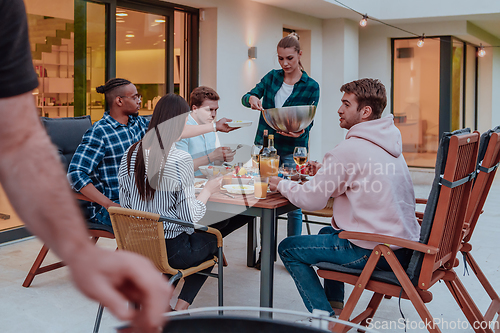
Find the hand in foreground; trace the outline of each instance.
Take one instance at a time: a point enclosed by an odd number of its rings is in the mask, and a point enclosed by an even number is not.
[[[288,133],[280,131],[277,131],[277,133],[283,136],[289,137],[296,138],[300,137],[304,132],[304,129],[300,130],[302,131],[296,132],[290,132]]]
[[[234,130],[238,129],[238,127],[231,127],[226,123],[232,121],[232,119],[224,118],[220,118],[216,123],[216,129],[217,131],[227,133]]]
[[[251,95],[249,99],[249,103],[251,107],[251,109],[262,111],[265,109],[262,106],[261,100],[255,96]]]
[[[306,173],[311,176],[314,176],[317,172],[322,166],[322,164],[318,162],[314,161],[310,161],[306,164],[305,169],[306,167]]]
[[[123,251],[109,251],[89,244],[87,248],[80,250],[66,262],[70,268],[74,280],[78,288],[87,296],[92,299],[100,302],[107,308],[119,319],[125,321],[130,321],[136,332],[149,333],[159,333],[165,322],[164,312],[170,309],[170,299],[173,292],[173,288],[148,259],[134,253]],[[141,305],[136,309],[128,306],[127,301]]]
[[[202,191],[207,191],[210,195],[220,190],[221,184],[221,182],[223,177],[224,176],[220,175],[210,179],[205,183],[205,185]]]
[[[283,179],[279,177],[273,176],[274,177],[270,177],[269,180],[268,185],[270,190],[272,191],[276,191],[277,189],[277,187],[280,181],[284,180]]]

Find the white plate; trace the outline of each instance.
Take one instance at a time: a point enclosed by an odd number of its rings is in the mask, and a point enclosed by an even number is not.
[[[253,123],[252,121],[242,120],[238,120],[236,121],[229,122],[226,124],[230,127],[236,128],[239,127],[245,127],[249,126]]]
[[[254,193],[254,186],[248,185],[241,185],[243,186],[237,185],[232,184],[230,185],[226,185],[222,186],[230,193],[235,194],[250,194]]]
[[[200,178],[196,178],[194,179],[195,193],[200,193],[203,188],[205,184],[207,181],[207,179]]]

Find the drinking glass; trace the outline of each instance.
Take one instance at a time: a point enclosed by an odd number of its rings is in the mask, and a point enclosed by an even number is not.
[[[255,176],[254,179],[254,194],[255,198],[260,199],[265,199],[267,194],[268,183],[268,179],[267,177]]]
[[[293,154],[293,158],[295,162],[299,167],[299,172],[300,172],[307,162],[308,158],[307,153],[307,148],[305,147],[295,147]]]

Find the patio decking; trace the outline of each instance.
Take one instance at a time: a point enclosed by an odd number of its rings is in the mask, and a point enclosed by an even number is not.
[[[23,288],[21,285],[41,246],[39,239],[34,238],[0,247],[0,332],[52,332],[91,332],[98,304],[87,299],[77,291],[71,282],[68,269],[63,268],[35,277],[31,288]],[[224,247],[229,266],[224,269],[224,296],[225,305],[230,306],[244,305],[259,306],[259,271],[246,267],[246,229],[242,228],[225,239]],[[498,234],[500,234],[500,182],[497,177],[486,203],[485,209],[471,242],[474,256],[496,290],[500,293],[500,261],[496,252],[498,248]],[[435,298],[428,306],[433,316],[445,322],[440,327],[443,332],[473,332],[444,283],[438,283],[431,289]],[[291,278],[279,259],[275,264],[274,307],[284,309],[307,312]],[[393,298],[388,300],[384,299],[374,319],[382,332],[404,332],[397,299]],[[484,312],[489,304],[489,298],[480,286],[472,272],[467,276],[463,276],[464,269],[462,261],[456,270],[464,284],[475,299],[477,305]],[[209,278],[197,297],[192,307],[217,306],[217,280]],[[401,300],[401,307],[408,324],[407,332],[426,332],[416,312],[409,301]],[[101,332],[112,332],[119,323],[105,309]],[[416,197],[426,197],[429,190],[428,185],[415,185]],[[280,241],[286,234],[286,222],[279,222],[278,237]],[[115,242],[103,239],[97,244],[111,249],[115,248]],[[290,320],[304,319],[278,315],[274,318]],[[311,225],[312,231],[317,233],[321,226]],[[372,293],[365,293],[362,299],[367,301]],[[47,262],[55,259],[50,253]],[[350,293],[351,288],[347,285],[346,294]],[[247,313],[254,317],[256,313]],[[365,306],[367,302],[359,302]]]

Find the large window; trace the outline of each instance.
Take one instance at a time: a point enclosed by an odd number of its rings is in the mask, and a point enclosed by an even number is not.
[[[39,80],[39,86],[34,92],[34,97],[40,116],[51,117],[64,117],[73,116],[74,110],[74,35],[73,0],[54,0],[48,5],[44,2],[33,0],[25,0],[28,20],[30,40],[33,61]]]
[[[474,129],[476,109],[475,97],[475,48],[457,39],[450,37],[427,38],[422,48],[417,46],[418,39],[393,39],[393,112],[396,125],[402,133],[403,153],[408,165],[418,167],[434,167],[440,135],[445,131],[450,131],[468,126]]]
[[[143,104],[139,114],[151,114],[157,99],[168,92],[175,92],[186,98],[191,90],[198,85],[198,10],[191,8],[161,1],[81,0],[56,0],[48,2],[33,0],[25,0],[28,16],[29,31],[34,65],[39,77],[40,84],[34,95],[40,116],[53,117],[71,117],[77,115],[91,115],[92,121],[100,120],[106,107],[103,95],[96,93],[95,88],[113,77],[124,77],[133,82],[143,96]]]

